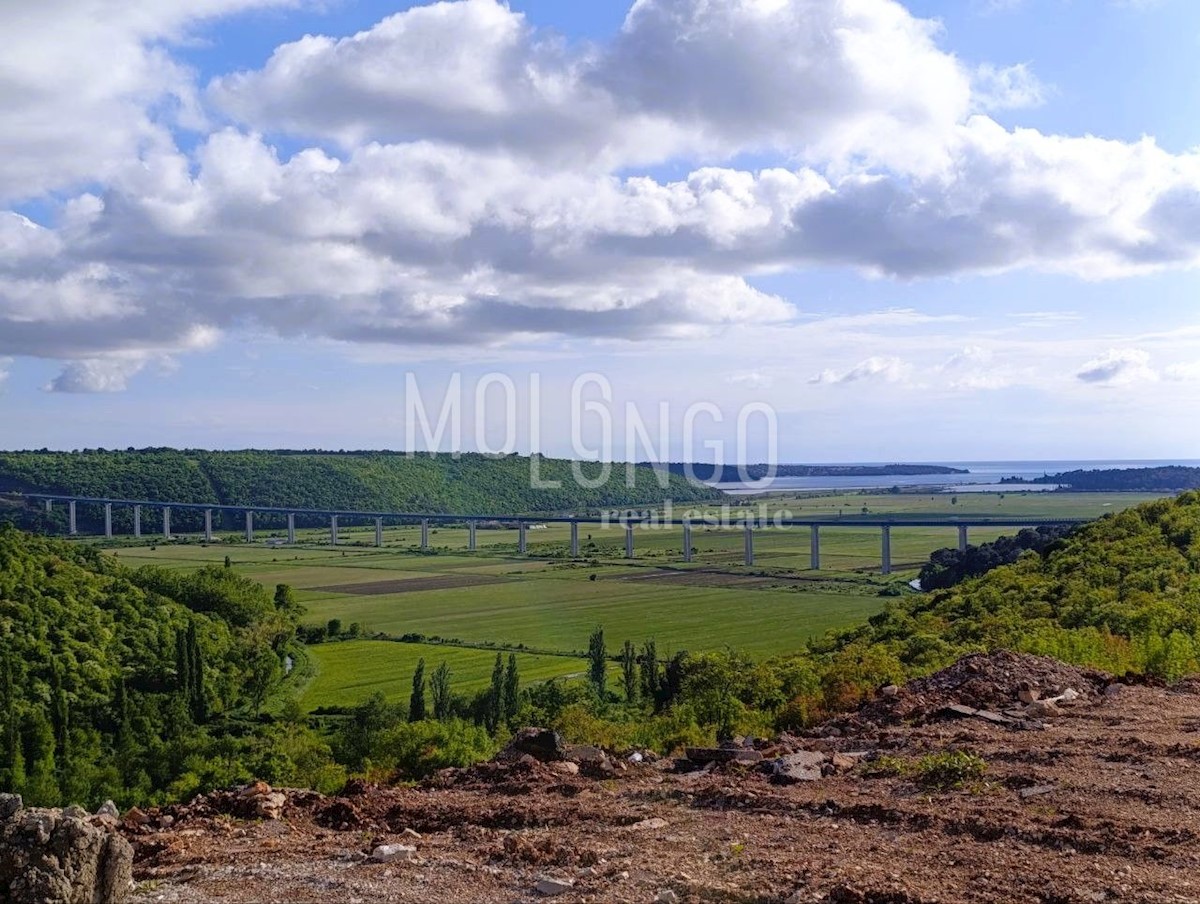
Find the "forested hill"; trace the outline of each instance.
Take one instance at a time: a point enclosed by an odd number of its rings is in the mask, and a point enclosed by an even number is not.
[[[1200,493],[1192,493],[1144,504],[1079,527],[1038,554],[1031,551],[1014,562],[945,590],[901,600],[860,628],[841,635],[836,644],[839,656],[868,657],[877,664],[893,658],[892,670],[904,674],[926,673],[947,664],[964,653],[987,649],[1009,649],[1042,654],[1120,674],[1128,670],[1175,678],[1200,671]]]
[[[475,454],[409,457],[397,452],[221,451],[150,449],[134,451],[0,452],[0,492],[49,492],[98,497],[347,510],[512,513],[544,513],[610,506],[648,505],[665,499],[686,502],[717,498],[718,492],[641,466],[633,469],[634,481],[627,481],[625,465],[613,465],[608,480],[593,489],[574,480],[570,461],[544,458],[537,462],[542,483],[559,482],[558,488],[534,488],[530,458],[515,456],[494,457]],[[579,467],[588,483],[595,483],[602,466],[582,463]]]
[[[189,574],[150,568],[129,570],[94,549],[28,534],[0,525],[0,792],[16,791],[35,804],[83,803],[93,807],[109,797],[124,804],[184,796],[245,773],[233,739],[245,733],[261,703],[278,688],[300,613],[286,587],[272,595],[260,585],[225,568],[208,568]]]
[[[1030,482],[1044,484],[1058,484],[1076,491],[1112,491],[1173,492],[1200,488],[1200,468],[1180,466],[1163,466],[1140,468],[1088,470],[1075,470],[1037,478]]]
[[[691,476],[701,481],[731,483],[760,480],[768,476],[795,478],[832,477],[849,477],[966,474],[969,470],[940,465],[917,464],[841,465],[767,464],[761,463],[741,465],[717,465],[709,463],[673,462],[656,466],[669,471],[672,475]]]

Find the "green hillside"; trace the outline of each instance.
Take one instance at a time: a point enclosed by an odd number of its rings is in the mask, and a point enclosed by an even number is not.
[[[1172,680],[1200,670],[1200,492],[1189,492],[1178,497],[1146,503],[1087,524],[1038,553],[1026,552],[1018,561],[946,590],[897,601],[861,628],[841,634],[827,646],[839,656],[864,655],[905,676],[932,671],[971,651],[1004,648],[1049,655],[1074,663],[1098,667],[1119,674],[1126,671],[1145,672]]]
[[[202,451],[197,450],[150,449],[136,451],[0,452],[0,492],[47,492],[102,497],[327,509],[424,512],[543,513],[653,504],[669,498],[681,503],[719,498],[718,492],[645,467],[633,468],[631,481],[623,465],[613,465],[607,480],[595,488],[581,485],[573,478],[571,461],[552,459],[537,460],[537,477],[544,483],[559,482],[558,488],[533,487],[534,463],[528,457],[466,454],[458,458],[385,452]],[[584,478],[592,483],[601,476],[601,465],[579,465]],[[198,517],[180,511],[176,525],[182,530],[194,528],[188,519]],[[93,524],[100,513],[80,511],[81,525]],[[126,529],[129,512],[116,511],[117,529]]]
[[[20,792],[33,803],[79,802],[94,806],[107,798],[129,802],[181,795],[246,771],[229,739],[242,735],[265,698],[279,688],[299,613],[286,590],[274,597],[260,585],[225,568],[206,568],[186,574],[153,568],[129,570],[94,549],[27,534],[0,525],[0,790]]]

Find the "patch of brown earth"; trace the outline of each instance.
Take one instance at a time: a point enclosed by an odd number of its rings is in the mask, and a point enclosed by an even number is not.
[[[333,585],[310,588],[315,591],[352,595],[386,595],[433,590],[450,589],[498,583],[503,583],[505,579],[488,575],[468,574],[438,575],[424,577]]]
[[[136,847],[139,901],[412,901],[845,902],[907,904],[942,902],[1200,902],[1200,687],[1190,683],[1171,688],[1116,684],[1103,676],[1032,656],[973,656],[943,672],[891,692],[811,736],[747,742],[722,754],[698,749],[695,762],[598,756],[592,747],[546,753],[546,761],[525,753],[465,770],[447,770],[420,787],[385,789],[358,784],[332,800],[309,792],[286,792],[280,818],[244,819],[235,814],[260,808],[274,791],[223,792],[149,814],[146,823],[125,822],[125,832]],[[983,776],[954,789],[931,787],[903,765],[949,750],[970,752],[988,763]],[[1019,697],[1058,697],[1068,688],[1077,693],[1043,719],[1002,722],[945,715],[946,705],[1000,713],[1024,706]],[[815,767],[815,774],[781,783],[774,757]]]

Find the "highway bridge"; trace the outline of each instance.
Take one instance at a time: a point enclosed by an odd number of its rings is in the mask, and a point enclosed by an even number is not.
[[[171,539],[171,512],[179,509],[204,512],[204,539],[213,541],[213,512],[243,514],[246,542],[254,542],[256,513],[286,516],[288,544],[296,543],[296,516],[327,518],[331,545],[338,545],[339,518],[374,520],[375,546],[382,546],[384,524],[420,524],[420,548],[428,549],[430,524],[467,524],[469,551],[477,550],[477,529],[481,523],[499,522],[517,525],[519,554],[527,553],[527,531],[529,524],[564,523],[570,525],[570,554],[579,558],[579,524],[619,525],[625,528],[625,557],[635,558],[635,529],[652,521],[655,527],[679,527],[682,532],[682,561],[692,561],[692,528],[714,523],[710,520],[681,518],[649,519],[643,514],[635,515],[612,513],[598,516],[505,514],[347,511],[286,507],[121,499],[30,493],[22,497],[43,504],[49,513],[56,503],[67,505],[69,535],[77,536],[77,507],[82,504],[104,507],[104,537],[113,538],[113,507],[126,507],[132,510],[133,537],[142,537],[143,510],[160,510],[162,538]],[[750,515],[737,521],[744,534],[744,561],[748,566],[754,563],[754,532],[772,528],[807,528],[810,532],[810,568],[821,568],[820,530],[824,527],[878,529],[881,535],[881,573],[891,574],[891,529],[899,527],[956,528],[959,548],[966,550],[970,527],[1031,527],[1082,523],[1089,519],[1067,518],[956,517],[894,515],[869,517],[758,518]]]

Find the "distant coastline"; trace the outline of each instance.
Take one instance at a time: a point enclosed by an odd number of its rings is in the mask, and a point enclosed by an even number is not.
[[[1083,491],[1176,492],[1200,489],[1200,467],[1176,466],[1085,470],[1080,469],[1032,478],[1020,477],[1002,477],[1000,483],[1006,485],[1054,484],[1064,491]]]

